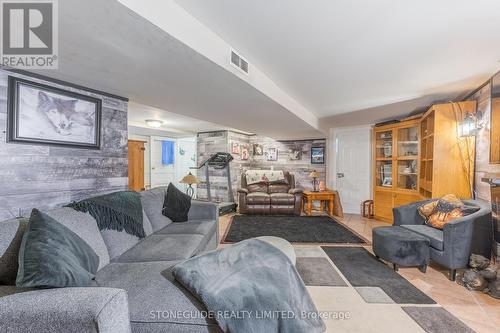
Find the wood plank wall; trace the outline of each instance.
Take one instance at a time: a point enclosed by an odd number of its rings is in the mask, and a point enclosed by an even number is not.
[[[66,204],[74,200],[79,200],[93,195],[127,189],[128,182],[127,113],[128,102],[122,100],[96,94],[29,77],[0,70],[0,220],[21,216],[28,216],[32,208],[48,209]],[[102,113],[101,150],[95,150],[38,145],[6,143],[7,109],[7,85],[9,75],[23,78],[102,99],[103,105]]]
[[[241,146],[248,146],[250,156],[248,160],[241,160],[241,154],[233,154],[234,159],[231,163],[231,171],[232,185],[236,199],[237,195],[236,191],[240,184],[241,174],[245,171],[251,169],[271,169],[288,171],[294,174],[297,187],[305,189],[312,189],[311,179],[307,176],[314,169],[321,174],[320,180],[326,180],[326,164],[310,164],[311,157],[310,154],[311,147],[326,147],[326,139],[314,140],[278,141],[267,137],[247,135],[230,131],[216,131],[218,132],[199,133],[197,142],[198,150],[198,162],[216,152],[230,152],[232,142],[238,143],[241,150]],[[213,199],[220,201],[227,201],[228,194],[227,177],[225,170],[216,170],[210,169],[211,190]],[[253,156],[253,144],[263,144],[264,150],[268,147],[274,147],[278,149],[278,161],[266,161],[265,156]],[[197,197],[200,199],[207,199],[204,171],[201,168],[198,172],[198,179],[203,182],[198,185],[198,190]],[[299,148],[302,152],[302,156],[300,160],[289,160],[288,150],[292,148]]]

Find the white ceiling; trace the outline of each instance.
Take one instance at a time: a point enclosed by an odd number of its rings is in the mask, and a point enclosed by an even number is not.
[[[236,131],[236,129],[231,128],[194,118],[181,115],[131,101],[128,105],[128,124],[131,126],[144,128],[153,131],[162,131],[170,133],[177,137],[190,136],[195,135],[200,132],[205,132],[221,130],[231,130]],[[153,129],[147,126],[146,121],[147,119],[159,120],[163,122],[163,125],[159,128]]]
[[[40,74],[129,98],[135,102],[171,112],[252,133],[256,133],[279,139],[324,137],[323,133],[248,83],[187,46],[158,27],[115,0],[65,0],[59,2],[59,70],[40,70],[35,72]]]
[[[127,97],[136,102],[153,108],[141,108],[144,120],[152,113],[164,112],[163,117],[181,115],[188,118],[178,124],[181,133],[190,125],[195,132],[197,128],[231,128],[281,139],[320,138],[331,127],[365,124],[403,115],[439,100],[449,100],[475,88],[500,68],[500,45],[498,41],[500,0],[459,1],[341,0],[251,0],[118,0],[66,0],[59,3],[60,19],[59,25],[60,69],[38,73],[85,86]],[[250,61],[250,73],[248,77],[231,68],[228,61],[229,45],[238,50]],[[131,111],[131,122],[143,121],[136,117]]]
[[[476,0],[472,1],[442,0],[403,1],[399,0],[271,0],[175,0],[178,4],[239,51],[254,65],[264,72],[279,86],[320,118],[332,119],[334,125],[339,115],[358,110],[367,111],[353,116],[354,122],[378,120],[387,116],[407,113],[413,110],[394,108],[395,103],[402,102],[401,107],[421,106],[432,102],[435,96],[451,99],[463,92],[475,88],[500,68],[500,0]],[[391,110],[375,107],[391,104]],[[420,101],[412,104],[407,101]]]

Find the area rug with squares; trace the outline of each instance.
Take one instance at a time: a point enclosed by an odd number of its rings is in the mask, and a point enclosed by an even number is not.
[[[369,243],[365,239],[336,220],[328,216],[268,216],[246,215],[237,215],[233,217],[222,243],[232,243],[255,237],[264,236],[271,236],[280,237],[287,240],[292,243],[311,243],[334,244],[350,244],[365,245]]]
[[[296,267],[318,310],[324,314],[335,314],[324,319],[328,332],[399,332],[403,329],[405,333],[438,333],[451,332],[470,333],[474,331],[448,311],[385,264],[379,261],[367,250],[358,246],[303,246],[295,248],[297,258]]]

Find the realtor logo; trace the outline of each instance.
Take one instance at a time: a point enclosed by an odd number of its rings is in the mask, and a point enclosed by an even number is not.
[[[0,34],[1,38],[1,65],[7,67],[29,69],[57,69],[58,63],[57,50],[58,52],[58,21],[57,0],[0,0],[0,16],[2,21]]]

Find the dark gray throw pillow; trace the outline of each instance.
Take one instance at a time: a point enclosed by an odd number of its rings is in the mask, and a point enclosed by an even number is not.
[[[191,197],[177,189],[171,182],[168,186],[164,203],[162,213],[165,216],[169,218],[174,222],[186,222],[188,219],[188,213],[190,209],[191,205]]]
[[[19,255],[19,268],[15,286],[22,287],[36,287],[45,288],[68,287],[82,287],[91,286],[99,265],[99,258],[95,252],[88,244],[72,231],[49,216],[33,208],[27,228],[22,240]]]

